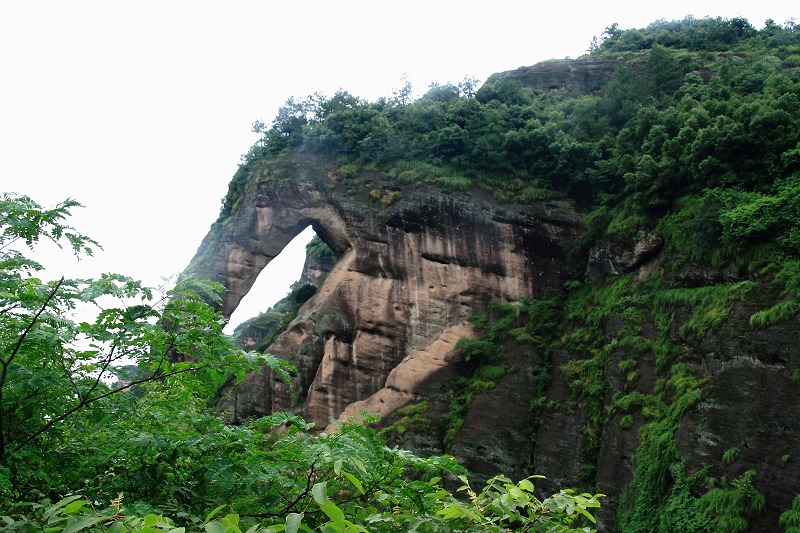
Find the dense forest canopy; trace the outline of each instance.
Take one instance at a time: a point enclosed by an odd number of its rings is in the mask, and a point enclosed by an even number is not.
[[[74,201],[48,211],[26,197],[4,195],[0,247],[0,530],[175,530],[240,531],[239,526],[270,531],[504,531],[507,526],[524,524],[534,531],[591,525],[599,436],[616,413],[631,427],[634,414],[646,420],[630,488],[621,498],[618,517],[622,531],[741,531],[765,503],[749,472],[730,482],[686,476],[672,436],[682,414],[699,398],[703,381],[692,366],[681,362],[665,326],[647,340],[631,325],[612,341],[630,352],[652,350],[660,377],[657,394],[607,390],[602,380],[610,349],[602,325],[615,312],[636,326],[651,315],[661,328],[677,309],[697,309],[686,324],[687,336],[712,328],[732,302],[764,280],[779,290],[782,301],[751,316],[754,328],[796,318],[800,310],[800,29],[792,21],[756,28],[744,19],[689,18],[625,30],[611,24],[580,61],[612,61],[615,67],[599,92],[583,93],[566,90],[536,93],[514,76],[478,86],[477,79],[433,85],[417,100],[409,84],[372,103],[346,92],[289,99],[270,125],[253,124],[261,138],[244,157],[224,199],[218,223],[224,223],[237,209],[249,176],[260,164],[292,151],[320,152],[332,158],[345,180],[376,172],[399,187],[434,187],[457,191],[481,188],[502,202],[528,203],[557,198],[571,198],[586,214],[586,231],[570,248],[572,278],[561,295],[492,310],[504,323],[476,317],[486,343],[504,340],[508,327],[546,352],[556,345],[593,355],[560,368],[587,414],[583,494],[563,491],[541,500],[534,496],[532,481],[497,478],[481,492],[462,485],[471,505],[447,491],[441,476],[466,483],[466,472],[449,457],[422,458],[384,444],[376,432],[354,423],[331,435],[314,436],[302,418],[280,413],[240,426],[224,425],[213,408],[218,387],[233,369],[238,377],[259,362],[282,372],[292,371],[268,355],[244,353],[221,333],[222,318],[212,309],[219,286],[187,279],[163,296],[124,276],[50,282],[39,279],[40,264],[9,244],[25,243],[31,252],[40,240],[66,241],[78,253],[89,253],[92,242],[64,224]],[[621,281],[593,287],[584,279],[586,250],[598,239],[626,239],[654,232],[664,237],[672,268],[689,263],[724,270],[736,283],[700,292],[669,286],[669,280]],[[125,302],[100,310],[95,323],[72,321],[73,309],[104,294]],[[126,356],[140,364],[118,389],[99,378]],[[481,344],[470,344],[462,356],[480,372]],[[638,379],[634,357],[618,364],[631,384]],[[784,526],[798,526],[799,503],[784,513]]]
[[[290,98],[267,129],[262,122],[254,126],[263,136],[245,157],[245,166],[288,150],[320,151],[389,171],[403,161],[428,164],[441,171],[479,183],[493,184],[493,180],[521,180],[562,192],[584,190],[582,184],[592,184],[590,200],[605,204],[625,191],[625,177],[645,155],[665,164],[678,160],[681,182],[690,181],[700,187],[717,184],[726,170],[715,166],[713,176],[703,183],[696,175],[717,136],[725,137],[725,147],[737,156],[739,144],[748,150],[726,165],[751,169],[762,155],[768,158],[766,167],[777,172],[778,157],[798,140],[791,136],[778,145],[763,146],[760,131],[778,127],[769,137],[782,138],[781,131],[792,132],[794,100],[797,96],[798,32],[793,24],[778,25],[769,20],[763,30],[756,30],[745,20],[689,19],[671,22],[659,21],[644,29],[623,31],[612,24],[587,58],[612,58],[620,65],[600,95],[557,93],[536,96],[511,79],[476,89],[476,80],[432,85],[420,99],[409,101],[410,87],[396,89],[394,97],[367,102],[342,90],[329,98],[316,94],[303,99]],[[693,127],[700,139],[677,137],[686,126]],[[694,156],[665,149],[679,142]],[[610,166],[600,163],[621,152],[626,156]]]
[[[432,84],[421,98],[411,101],[409,85],[397,89],[392,97],[369,102],[341,90],[329,98],[317,93],[304,99],[289,98],[269,127],[258,121],[253,128],[263,135],[244,157],[223,204],[220,220],[233,210],[251,168],[288,150],[319,151],[339,158],[346,174],[373,168],[400,184],[428,184],[448,189],[485,188],[502,201],[526,202],[566,196],[584,204],[593,227],[628,235],[655,228],[673,237],[687,259],[707,258],[717,263],[746,262],[766,244],[776,253],[798,250],[800,237],[790,223],[798,215],[796,174],[800,167],[800,32],[793,20],[780,25],[769,19],[759,31],[745,19],[689,18],[678,21],[657,21],[642,29],[623,30],[611,24],[583,59],[610,59],[617,66],[598,95],[558,91],[536,95],[513,77],[477,87],[477,80],[467,78],[459,83]],[[696,222],[701,212],[705,223]]]

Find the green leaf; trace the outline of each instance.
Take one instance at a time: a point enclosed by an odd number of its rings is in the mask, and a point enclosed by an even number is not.
[[[513,486],[508,489],[508,494],[512,496],[513,498],[518,500],[523,498],[524,496],[524,492],[518,488]]]
[[[328,500],[323,504],[320,505],[320,509],[330,518],[333,525],[341,527],[344,523],[345,516],[343,511],[332,501]]]
[[[362,495],[366,493],[365,492],[363,485],[360,480],[350,473],[345,471],[343,474],[354,486]]]
[[[364,463],[358,457],[351,456],[350,461],[360,470],[366,473],[368,471]]]
[[[225,526],[226,526],[226,530],[235,533],[242,533],[238,526],[239,524],[239,514],[228,514],[219,521]]]
[[[67,524],[61,533],[73,533],[84,529],[92,526],[101,521],[104,518],[95,516],[86,515],[79,517],[74,521]]]
[[[62,514],[66,515],[70,514],[74,514],[80,511],[87,504],[86,500],[81,499],[77,499],[64,507]]]
[[[312,488],[312,495],[315,501],[321,506],[327,501],[327,486],[326,482],[320,482],[315,484]]]
[[[44,514],[44,518],[50,518],[54,513],[58,512],[60,508],[65,506],[72,502],[84,498],[80,495],[73,495],[65,498],[61,500],[57,503],[47,508]],[[83,503],[80,504],[83,505]]]
[[[204,521],[204,523],[209,521],[221,510],[226,507],[225,503],[212,510],[206,517]]]
[[[531,483],[528,479],[524,479],[519,482],[520,489],[521,488],[526,491],[530,492],[534,492],[534,486],[532,482]]]
[[[204,527],[207,533],[226,533],[226,528],[218,521],[213,521],[205,524]]]
[[[286,518],[285,523],[285,531],[288,533],[297,533],[302,521],[304,514],[302,513],[289,513]]]
[[[457,503],[456,504],[450,505],[438,510],[436,514],[443,517],[444,519],[448,520],[463,516],[466,512],[466,508]]]
[[[581,514],[593,523],[596,523],[596,520],[593,515],[584,508],[580,507],[579,506],[578,510]]]

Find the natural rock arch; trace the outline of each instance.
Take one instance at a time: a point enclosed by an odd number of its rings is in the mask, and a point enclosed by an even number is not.
[[[375,173],[356,183],[339,179],[334,164],[321,157],[298,154],[264,164],[251,173],[242,198],[230,219],[213,225],[188,270],[199,277],[220,281],[226,288],[221,311],[229,316],[261,271],[308,224],[339,257],[317,293],[301,307],[296,318],[267,350],[297,366],[298,372],[290,386],[266,372],[251,375],[219,404],[237,420],[281,410],[298,411],[322,430],[331,420],[367,411],[384,416],[408,403],[420,399],[426,384],[452,371],[453,347],[459,338],[473,335],[469,317],[485,310],[491,300],[514,301],[541,294],[549,287],[560,287],[564,281],[562,241],[580,231],[580,220],[567,202],[524,206],[499,206],[490,196],[479,193],[449,193],[413,186],[401,191]],[[531,428],[519,427],[520,435],[529,434]]]

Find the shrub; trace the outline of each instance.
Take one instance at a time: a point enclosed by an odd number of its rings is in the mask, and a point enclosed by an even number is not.
[[[619,427],[624,430],[626,430],[632,428],[634,424],[634,420],[633,416],[628,414],[629,415],[625,415],[620,419],[619,423]]]
[[[739,456],[739,452],[738,448],[733,447],[728,449],[723,453],[722,458],[723,463],[727,465],[731,465]]]

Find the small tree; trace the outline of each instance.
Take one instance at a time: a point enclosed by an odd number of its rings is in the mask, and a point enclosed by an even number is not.
[[[408,77],[407,73],[404,73],[400,80],[401,86],[392,90],[393,97],[393,101],[401,105],[406,105],[411,103],[413,99],[413,89],[412,84]]]
[[[171,289],[156,290],[126,276],[106,273],[98,279],[43,279],[44,266],[25,255],[47,239],[61,248],[66,243],[77,257],[90,256],[97,243],[63,222],[80,203],[69,199],[47,210],[26,196],[3,194],[0,198],[0,465],[7,466],[17,457],[47,449],[49,442],[58,442],[63,421],[99,401],[151,380],[166,381],[179,374],[192,374],[196,379],[190,381],[197,387],[214,388],[229,371],[242,373],[260,359],[238,349],[222,331],[224,320],[208,302],[219,302],[220,285],[183,278]],[[275,358],[261,359],[282,371]],[[125,366],[137,368],[134,375],[125,375]],[[175,353],[185,354],[180,362],[172,359]]]

